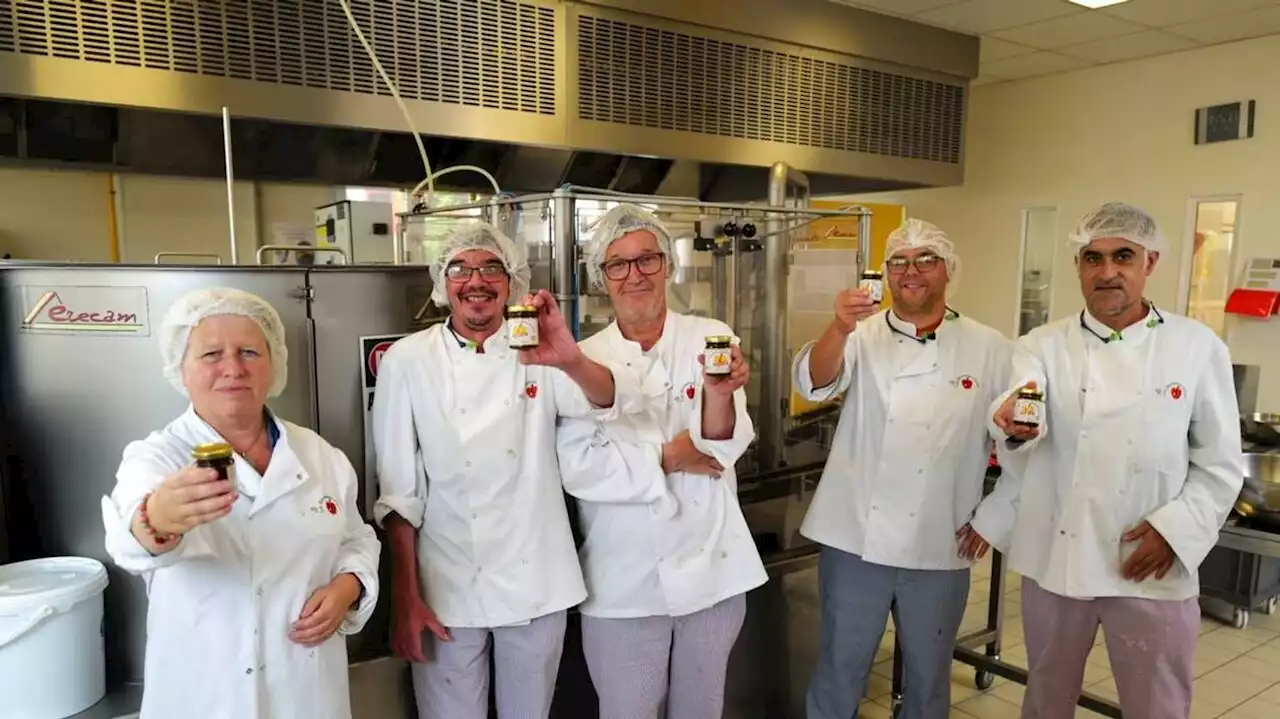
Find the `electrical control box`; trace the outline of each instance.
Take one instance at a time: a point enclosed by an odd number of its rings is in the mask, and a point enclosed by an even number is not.
[[[315,212],[315,225],[317,248],[334,247],[342,250],[350,264],[392,264],[394,260],[393,229],[394,212],[391,203],[383,202],[346,200],[317,208]],[[334,265],[343,263],[342,258],[335,252],[315,252],[313,262],[305,262],[309,258],[299,257],[300,264]]]

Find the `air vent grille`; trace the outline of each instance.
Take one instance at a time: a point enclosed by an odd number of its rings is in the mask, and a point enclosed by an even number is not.
[[[369,94],[389,94],[335,0],[114,0],[109,2],[65,0],[0,0],[0,51]],[[405,98],[550,115],[555,115],[555,9],[513,0],[351,0],[352,13]]]
[[[681,33],[583,15],[577,21],[580,119],[958,164],[961,157],[964,87]]]

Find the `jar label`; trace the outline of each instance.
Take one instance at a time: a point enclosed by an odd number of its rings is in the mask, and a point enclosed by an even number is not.
[[[867,293],[871,300],[878,303],[882,301],[883,297],[883,285],[881,280],[868,278],[863,278],[859,284],[859,289]]]
[[[509,343],[511,347],[536,347],[539,343],[537,321],[532,318],[511,318],[510,323]]]
[[[1013,412],[1013,421],[1018,423],[1034,425],[1040,425],[1042,414],[1042,401],[1020,398],[1015,401]]]
[[[731,349],[727,348],[715,348],[706,350],[704,358],[706,369],[706,373],[710,375],[726,375],[730,373],[731,363]]]

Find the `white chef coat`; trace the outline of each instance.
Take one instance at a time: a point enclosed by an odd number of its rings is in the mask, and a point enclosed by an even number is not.
[[[1108,343],[1112,330],[1085,312],[1035,329],[1019,341],[1014,360],[1011,389],[995,399],[986,415],[995,432],[991,417],[1013,390],[1034,379],[1045,391],[1046,411],[1039,438],[1000,453],[1005,471],[995,491],[983,504],[972,524],[983,537],[1009,555],[1011,567],[1054,594],[1081,599],[1112,596],[1183,600],[1199,594],[1197,567],[1217,541],[1218,533],[1243,485],[1243,468],[1237,404],[1229,354],[1225,344],[1200,322],[1156,310]],[[1138,545],[1120,539],[1146,519],[1174,549],[1178,559],[1164,579],[1136,583],[1122,578],[1121,565]]]
[[[842,371],[828,387],[813,388],[809,358],[815,342],[805,346],[795,360],[795,377],[799,390],[812,401],[826,401],[845,391],[846,397],[823,475],[800,531],[813,541],[860,556],[867,562],[906,569],[953,570],[969,567],[969,561],[959,557],[955,532],[967,522],[980,501],[992,443],[985,420],[989,403],[1006,387],[1012,343],[995,330],[949,311],[931,341],[916,340],[917,328],[887,309],[860,322],[847,340]]]
[[[483,354],[461,345],[457,336],[443,323],[397,341],[382,357],[372,415],[381,495],[374,508],[377,522],[394,512],[418,529],[418,558],[424,599],[447,627],[489,628],[516,625],[578,604],[587,595],[570,528],[555,447],[558,416],[590,416],[609,420],[638,405],[638,394],[625,374],[614,369],[615,403],[608,409],[593,408],[581,389],[562,370],[520,363],[517,351],[508,348],[507,324],[485,341]]]
[[[349,719],[348,660],[344,635],[358,632],[372,614],[378,593],[379,540],[357,511],[358,479],[346,456],[309,429],[273,418],[280,433],[265,475],[259,475],[245,459],[235,455],[235,469],[240,495],[229,516],[194,528],[169,552],[153,556],[132,535],[131,524],[146,494],[155,490],[167,477],[190,465],[195,445],[225,441],[191,408],[167,427],[125,447],[113,494],[101,502],[108,552],[117,565],[144,578],[149,598],[142,719],[165,719],[197,715],[204,719]],[[336,634],[316,648],[291,642],[287,634],[312,594],[343,572],[356,575],[365,591]]]
[[[733,436],[719,441],[702,437],[703,369],[698,360],[708,336],[732,336],[732,330],[721,321],[668,312],[660,339],[648,352],[624,337],[615,322],[581,343],[584,353],[599,362],[623,366],[636,373],[645,399],[645,411],[604,423],[586,420],[563,421],[558,439],[560,464],[567,491],[579,498],[579,521],[585,540],[579,552],[590,595],[579,611],[588,616],[611,618],[689,615],[766,583],[767,575],[739,504],[734,466],[755,436],[743,389],[733,393],[736,416]],[[720,478],[682,472],[666,475],[661,467],[662,445],[687,430],[697,450],[717,459],[725,469]],[[629,486],[640,492],[635,501],[609,496]]]

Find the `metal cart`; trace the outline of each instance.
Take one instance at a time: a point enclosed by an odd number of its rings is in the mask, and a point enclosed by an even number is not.
[[[1006,590],[1004,560],[1000,553],[992,549],[991,577],[987,613],[987,625],[981,629],[958,637],[953,654],[954,659],[975,668],[975,686],[984,691],[992,687],[997,676],[1004,678],[1025,686],[1028,680],[1028,670],[1001,661],[1004,602]],[[892,709],[894,718],[900,715],[903,697],[903,670],[901,650],[895,634],[892,673]],[[1115,703],[1083,691],[1077,705],[1112,719],[1122,719],[1120,708]],[[983,495],[991,493],[999,474],[999,469],[988,470]]]

